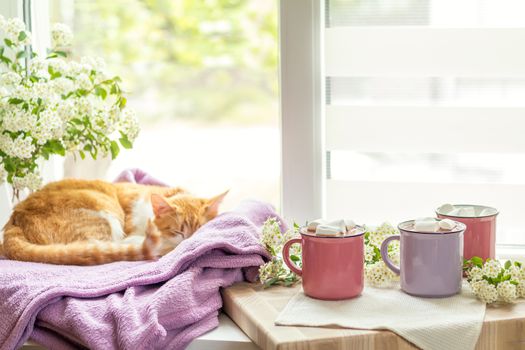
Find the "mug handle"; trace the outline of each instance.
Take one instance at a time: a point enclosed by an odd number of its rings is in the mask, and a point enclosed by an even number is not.
[[[394,235],[387,238],[382,242],[380,251],[382,259],[387,267],[391,270],[397,275],[400,275],[400,268],[394,265],[388,256],[388,247],[392,240],[400,240],[400,236],[398,235]]]
[[[282,255],[283,255],[283,259],[288,268],[296,274],[300,276],[302,275],[302,269],[300,269],[290,260],[289,256],[289,252],[291,245],[297,243],[301,243],[301,239],[300,238],[296,238],[288,241],[284,244]]]

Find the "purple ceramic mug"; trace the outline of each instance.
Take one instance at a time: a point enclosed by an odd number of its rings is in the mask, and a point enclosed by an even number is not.
[[[424,297],[446,297],[456,294],[461,290],[463,257],[463,234],[467,226],[457,221],[454,229],[444,232],[419,232],[414,229],[414,219],[397,225],[401,235],[390,236],[381,244],[381,256],[385,263],[392,271],[400,276],[402,290],[409,294]],[[392,240],[400,240],[400,268],[394,265],[388,256],[388,246]]]

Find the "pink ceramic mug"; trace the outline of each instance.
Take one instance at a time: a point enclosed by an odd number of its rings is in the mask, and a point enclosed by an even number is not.
[[[464,250],[463,255],[465,259],[469,259],[475,256],[477,256],[485,260],[489,258],[494,259],[495,255],[496,229],[496,218],[498,214],[498,210],[490,207],[478,205],[453,205],[457,208],[466,207],[473,207],[476,215],[473,217],[455,216],[446,214],[440,211],[440,208],[436,209],[437,218],[447,218],[464,223],[467,227],[464,236]],[[481,216],[480,213],[487,208],[488,214]]]
[[[328,300],[338,300],[352,298],[361,294],[364,286],[364,246],[363,235],[366,230],[362,227],[358,226],[352,235],[333,237],[319,237],[302,227],[300,231],[302,237],[290,240],[283,246],[283,259],[287,266],[295,273],[302,277],[302,281],[304,293],[313,298]],[[295,243],[300,243],[302,247],[302,269],[298,268],[289,258],[290,246]]]

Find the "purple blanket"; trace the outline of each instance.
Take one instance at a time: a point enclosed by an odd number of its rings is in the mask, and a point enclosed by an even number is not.
[[[245,201],[234,211],[222,214],[204,226],[189,239],[183,242],[172,252],[157,261],[139,262],[120,262],[90,267],[64,266],[0,260],[0,349],[17,349],[29,338],[40,344],[53,349],[66,349],[84,347],[95,349],[183,349],[195,338],[218,326],[218,311],[222,305],[219,289],[245,279],[254,280],[258,266],[269,256],[258,242],[260,227],[268,217],[278,216],[270,205],[254,201]]]

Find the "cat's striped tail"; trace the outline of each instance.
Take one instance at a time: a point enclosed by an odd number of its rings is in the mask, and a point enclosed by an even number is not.
[[[118,261],[133,261],[153,259],[159,257],[161,242],[160,232],[149,225],[143,244],[130,244],[108,241],[78,242],[74,242],[67,244],[35,244],[27,240],[24,234],[20,228],[8,223],[4,230],[4,235],[3,252],[7,258],[14,260],[37,262],[54,264],[71,265],[92,265],[103,264]]]

